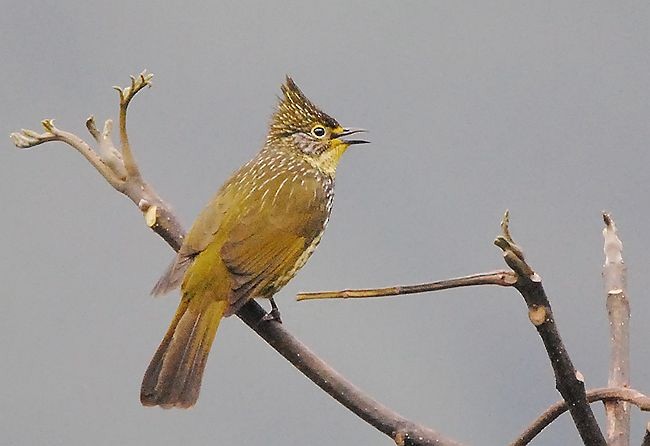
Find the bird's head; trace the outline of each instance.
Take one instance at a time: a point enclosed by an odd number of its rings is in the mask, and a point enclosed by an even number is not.
[[[328,173],[333,174],[341,156],[350,145],[367,143],[369,141],[354,139],[344,139],[345,137],[365,131],[360,129],[348,129],[343,127],[333,118],[316,107],[302,92],[291,78],[287,76],[286,81],[282,86],[283,97],[279,101],[278,108],[272,119],[268,137],[267,144],[279,143],[284,146],[288,146],[297,151],[315,166]]]

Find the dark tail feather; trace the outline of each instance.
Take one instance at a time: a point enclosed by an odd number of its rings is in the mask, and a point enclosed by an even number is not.
[[[152,406],[188,408],[194,405],[197,401],[208,354],[220,321],[228,304],[224,301],[213,301],[203,305],[198,301],[194,306],[187,300],[183,299],[168,330],[145,373],[141,389],[140,402],[146,406]]]

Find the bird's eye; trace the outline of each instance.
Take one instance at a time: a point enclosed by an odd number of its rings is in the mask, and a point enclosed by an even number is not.
[[[325,136],[326,132],[325,128],[322,126],[318,125],[314,127],[313,127],[311,131],[311,133],[315,136],[319,138],[323,138],[321,137]]]

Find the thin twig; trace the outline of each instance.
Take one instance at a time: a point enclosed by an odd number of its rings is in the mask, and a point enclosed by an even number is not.
[[[151,85],[151,80],[153,75],[145,70],[137,77],[131,75],[131,86],[126,88],[114,87],[118,92],[120,96],[120,108],[119,117],[120,137],[122,153],[125,168],[128,175],[135,180],[141,181],[141,174],[131,150],[126,126],[127,120],[127,109],[130,102],[140,90]]]
[[[521,294],[527,305],[529,318],[535,327],[545,347],[555,374],[556,388],[568,404],[571,415],[584,444],[590,446],[605,446],[606,442],[586,398],[585,392],[584,379],[580,373],[576,371],[561,338],[553,316],[549,300],[542,285],[541,277],[531,268],[525,260],[521,248],[517,246],[511,237],[509,229],[509,214],[506,210],[502,223],[502,235],[495,240],[495,244],[503,250],[505,261],[513,270],[518,275],[518,279],[514,286]]]
[[[622,243],[618,236],[615,223],[608,213],[603,213],[605,226],[603,230],[605,261],[602,271],[606,296],[606,306],[608,314],[610,331],[610,357],[608,386],[620,388],[629,387],[630,361],[629,331],[630,313],[630,308],[627,296],[626,276],[627,272],[622,256]],[[607,423],[607,440],[609,446],[628,446],[630,437],[630,420],[629,405],[619,401],[606,401],[605,408]]]
[[[124,182],[126,179],[128,174],[124,165],[124,161],[122,155],[115,147],[111,137],[113,123],[111,119],[106,120],[102,131],[101,132],[96,128],[94,117],[92,116],[86,120],[86,127],[96,141],[97,143],[97,151],[99,155],[106,165],[107,164]]]
[[[292,364],[326,392],[362,419],[391,438],[400,446],[438,445],[443,446],[460,446],[457,442],[435,431],[410,421],[368,396],[314,354],[280,324],[273,322],[261,322],[266,311],[252,299],[236,314],[249,326]],[[113,187],[131,199],[143,213],[147,225],[158,234],[176,251],[181,247],[185,232],[172,210],[142,178],[129,146],[126,131],[126,115],[128,104],[135,94],[150,82],[152,75],[143,73],[137,78],[132,78],[131,86],[120,90],[120,124],[122,148],[121,155],[112,145],[110,138],[110,124],[104,125],[105,135],[99,133],[91,117],[86,124],[94,139],[106,145],[100,153],[114,155],[108,163],[85,142],[76,136],[58,130],[51,126],[46,127],[47,133],[41,134],[28,130],[12,134],[11,138],[18,147],[26,148],[50,141],[62,141],[81,152]],[[118,173],[122,169],[111,169],[110,165],[121,160],[126,177],[122,179]]]
[[[590,404],[602,400],[606,404],[613,401],[623,401],[633,404],[643,411],[650,411],[650,397],[635,390],[627,388],[602,388],[600,389],[593,389],[586,392],[587,400]],[[548,408],[532,423],[518,437],[510,446],[522,446],[526,445],[546,427],[558,418],[562,414],[568,410],[568,404],[564,401],[559,401]]]
[[[502,270],[493,272],[483,273],[456,278],[421,284],[413,285],[401,285],[383,288],[369,289],[350,289],[338,291],[314,292],[307,292],[299,293],[296,298],[299,301],[306,300],[346,298],[364,298],[381,297],[412,294],[437,291],[454,288],[481,285],[513,286],[517,280],[517,276],[511,271]]]
[[[53,119],[45,119],[41,123],[46,132],[40,134],[31,130],[23,129],[19,132],[12,133],[10,136],[13,142],[17,147],[25,149],[33,147],[47,142],[58,141],[62,142],[72,147],[84,156],[87,160],[106,180],[111,186],[120,191],[123,186],[123,179],[117,176],[95,151],[84,141],[76,135],[68,132],[62,131],[55,127]]]

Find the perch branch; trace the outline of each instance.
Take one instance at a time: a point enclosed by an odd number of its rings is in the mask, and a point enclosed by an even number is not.
[[[350,289],[338,291],[312,292],[307,292],[299,293],[296,299],[299,301],[306,300],[348,298],[369,298],[412,294],[444,290],[454,288],[481,285],[513,286],[517,280],[517,276],[511,271],[502,271],[476,274],[462,277],[415,285],[401,285],[383,288],[371,289]]]
[[[159,235],[176,251],[180,248],[185,232],[174,213],[148,184],[143,181],[129,145],[126,130],[126,117],[128,105],[133,97],[152,80],[152,74],[143,73],[138,77],[132,77],[131,86],[123,89],[117,88],[120,95],[120,116],[121,152],[114,147],[110,139],[111,121],[106,121],[102,133],[98,130],[92,117],[88,119],[86,125],[93,138],[98,142],[99,151],[95,151],[85,142],[72,134],[55,129],[51,120],[42,121],[47,133],[39,134],[29,129],[10,135],[15,145],[21,148],[26,148],[52,141],[61,141],[80,151],[114,188],[132,200],[144,215],[146,224]],[[272,321],[260,322],[266,313],[260,305],[251,299],[237,314],[241,319],[276,350],[317,385],[351,411],[381,432],[389,436],[400,446],[438,445],[443,446],[459,446],[459,444],[437,432],[409,421],[364,393],[314,354],[282,325]]]
[[[650,397],[635,390],[627,388],[603,388],[601,389],[594,389],[586,392],[587,400],[590,403],[601,401],[607,403],[615,401],[622,401],[633,404],[643,411],[650,411]],[[568,410],[568,404],[564,401],[559,401],[548,408],[532,423],[519,436],[510,446],[523,446],[529,443],[546,427],[556,420],[562,414]]]
[[[283,325],[271,321],[259,323],[266,313],[263,308],[254,302],[249,302],[237,314],[246,324],[254,330],[293,365],[326,392],[362,419],[393,439],[398,446],[413,445],[457,445],[457,443],[428,428],[416,424],[407,420],[397,413],[368,396],[312,352],[303,344],[286,330]]]
[[[602,213],[605,226],[603,230],[605,261],[602,272],[606,296],[606,305],[609,321],[611,346],[608,383],[609,387],[625,388],[630,386],[630,355],[629,336],[630,306],[627,296],[626,275],[626,268],[622,256],[622,243],[618,236],[615,223],[608,213]],[[607,423],[607,440],[609,446],[629,446],[630,420],[629,405],[623,401],[605,401],[605,408]]]
[[[509,214],[506,210],[501,226],[502,234],[495,240],[495,244],[502,249],[505,261],[517,275],[518,279],[514,286],[521,294],[528,308],[529,319],[536,328],[548,354],[555,376],[556,388],[568,404],[571,415],[584,444],[590,446],[605,446],[606,442],[586,398],[583,376],[575,369],[561,338],[553,316],[549,300],[542,285],[541,277],[528,265],[521,249],[512,239],[509,229]]]

